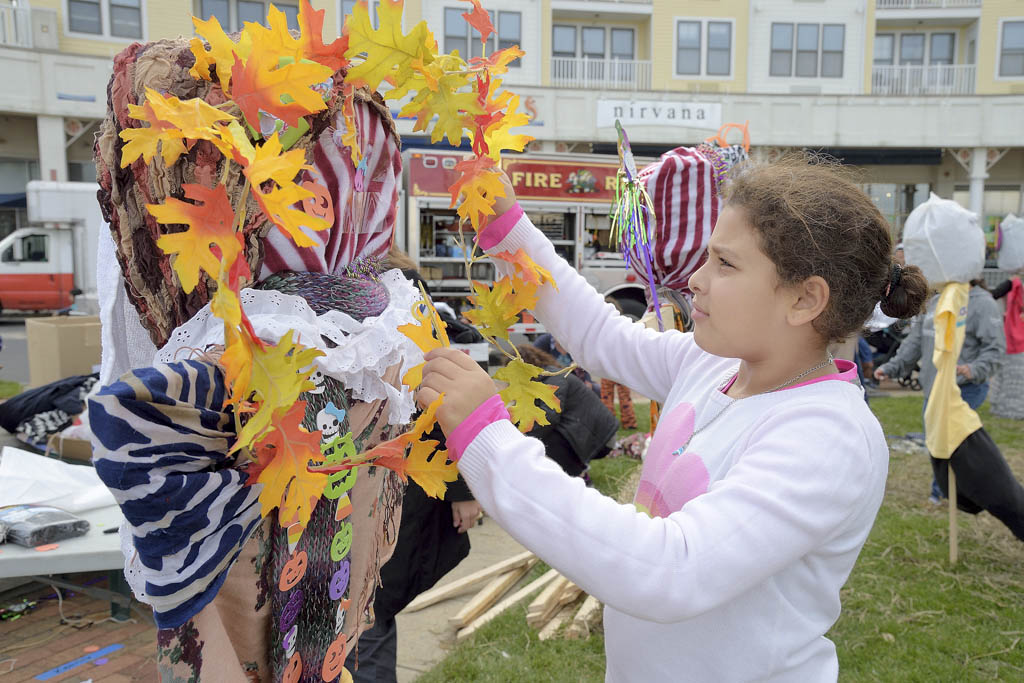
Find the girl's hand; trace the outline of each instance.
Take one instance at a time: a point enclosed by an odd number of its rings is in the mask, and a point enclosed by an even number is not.
[[[497,393],[493,380],[469,355],[459,350],[445,347],[432,350],[425,357],[427,361],[423,370],[423,381],[416,393],[416,401],[425,410],[441,393],[445,394],[445,398],[437,413],[437,419],[444,433],[448,435],[483,403]]]
[[[500,177],[505,194],[503,197],[496,197],[493,208],[495,212],[494,217],[496,218],[501,216],[509,210],[514,207],[517,201],[513,187],[506,173],[501,170]]]

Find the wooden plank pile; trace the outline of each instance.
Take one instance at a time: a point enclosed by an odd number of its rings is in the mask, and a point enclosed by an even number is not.
[[[527,623],[539,631],[539,639],[548,640],[564,630],[565,637],[572,639],[586,639],[601,619],[601,604],[592,596],[585,596],[580,588],[552,569],[508,595],[538,562],[538,558],[528,551],[424,593],[407,606],[406,611],[416,611],[459,595],[477,586],[483,586],[448,622],[454,633],[456,642],[463,642],[500,614],[537,593],[527,608]]]

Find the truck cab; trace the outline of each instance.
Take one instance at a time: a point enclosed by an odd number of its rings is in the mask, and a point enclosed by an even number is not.
[[[65,309],[72,304],[74,284],[71,231],[67,230],[29,227],[18,229],[0,241],[0,308],[7,310],[33,311]]]

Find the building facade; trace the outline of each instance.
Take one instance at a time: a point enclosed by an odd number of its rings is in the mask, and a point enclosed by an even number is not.
[[[770,155],[789,148],[821,149],[864,168],[867,188],[897,229],[910,209],[930,192],[957,199],[989,219],[1024,209],[1024,2],[1016,0],[485,0],[497,30],[487,50],[519,44],[527,54],[504,81],[524,98],[534,153],[614,153],[615,119],[621,119],[640,154],[654,155],[675,145],[698,143],[727,123],[747,124],[755,153]],[[133,42],[192,34],[190,15],[216,15],[230,31],[265,16],[268,3],[260,0],[0,0],[0,236],[24,220],[24,185],[27,180],[93,180],[91,139],[104,110],[112,57]],[[426,19],[442,50],[474,55],[481,49],[460,15],[469,5],[457,0],[406,0],[405,24]],[[314,7],[326,10],[325,30],[338,32],[353,0],[313,0]],[[403,120],[399,123],[407,146],[425,145]],[[298,0],[275,2],[293,20]]]

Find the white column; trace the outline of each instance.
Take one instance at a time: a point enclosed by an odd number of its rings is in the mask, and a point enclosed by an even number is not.
[[[977,147],[972,150],[969,178],[969,204],[968,209],[978,215],[979,219],[983,219],[983,207],[985,181],[988,177],[987,168],[987,147]]]
[[[64,120],[62,116],[37,115],[37,131],[41,179],[45,181],[67,181],[67,161],[65,141]]]

